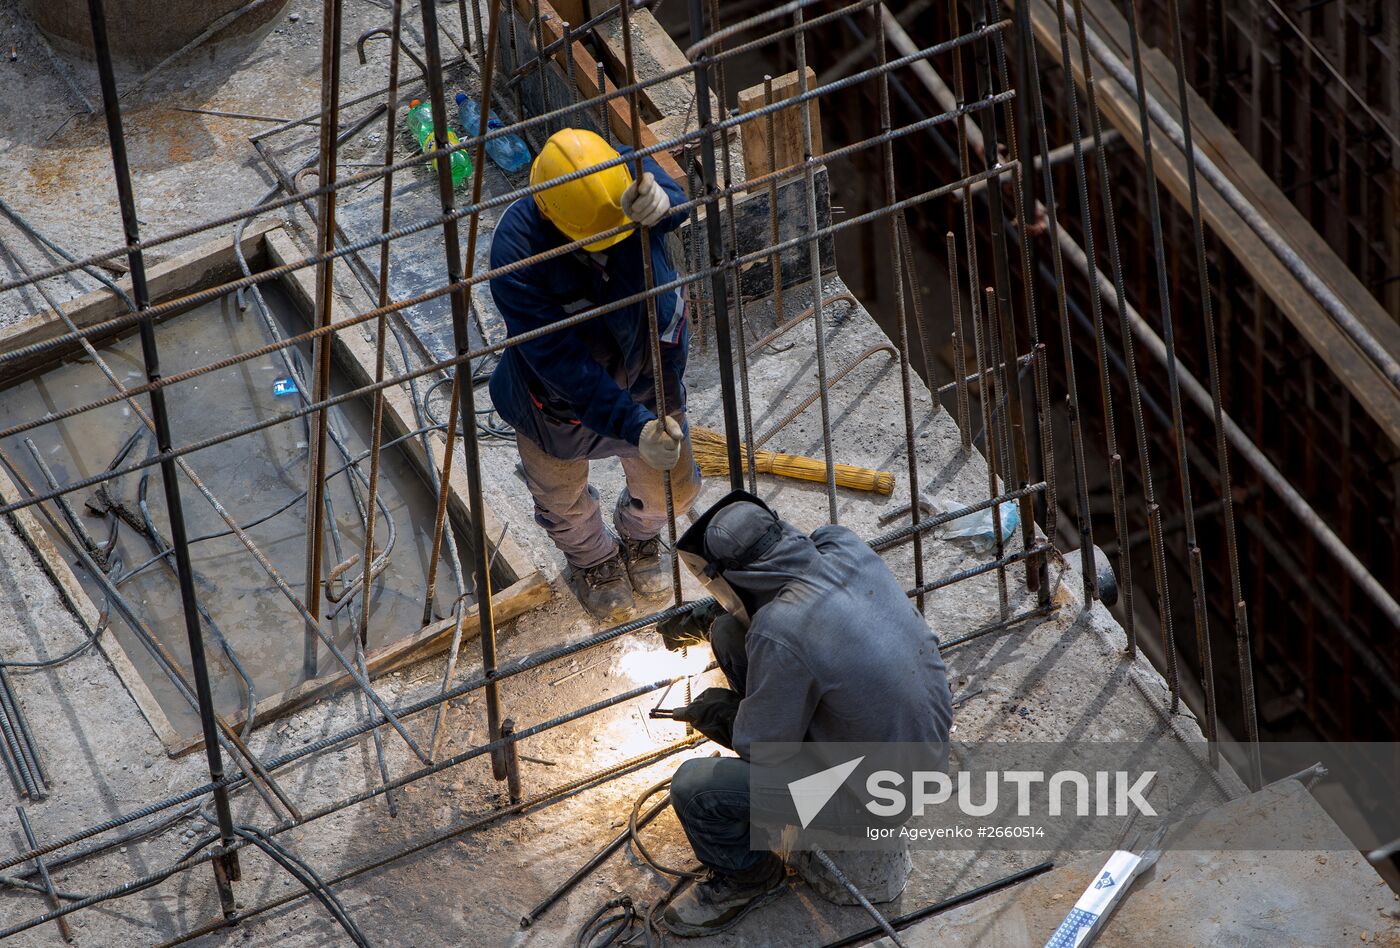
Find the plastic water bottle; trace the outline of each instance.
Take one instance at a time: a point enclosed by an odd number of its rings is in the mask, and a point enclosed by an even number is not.
[[[424,154],[435,150],[436,144],[430,104],[416,99],[411,102],[406,118],[408,127],[417,140]],[[465,150],[452,152],[449,157],[453,184],[457,188],[472,172],[472,162]],[[449,144],[455,145],[459,143],[457,136],[449,128],[446,133]],[[436,158],[431,163],[431,167],[436,170]]]
[[[527,166],[531,159],[530,151],[521,137],[512,134],[490,139],[486,142],[486,152],[503,171],[510,173],[516,172]],[[458,92],[455,97],[462,126],[469,137],[477,136],[480,127],[480,107],[476,101],[462,92]],[[505,127],[493,110],[488,117],[488,132]]]

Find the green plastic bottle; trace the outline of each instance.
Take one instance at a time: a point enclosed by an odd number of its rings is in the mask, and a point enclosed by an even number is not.
[[[428,153],[436,149],[436,144],[430,103],[414,99],[406,116],[406,120],[408,127],[417,140],[423,153]],[[465,150],[452,152],[449,157],[453,184],[457,188],[472,172],[472,162]],[[459,141],[455,133],[449,128],[446,133],[450,145],[456,145]],[[436,172],[436,158],[431,162],[431,166]]]

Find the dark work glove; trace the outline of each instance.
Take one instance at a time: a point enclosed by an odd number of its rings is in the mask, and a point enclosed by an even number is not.
[[[671,651],[678,651],[688,646],[703,644],[710,641],[710,627],[717,617],[724,613],[717,603],[712,603],[698,607],[685,614],[664,619],[657,624],[657,631],[661,636],[665,647]]]
[[[733,728],[741,700],[737,693],[727,688],[711,687],[703,692],[689,704],[673,711],[673,719],[691,724],[699,732],[722,746],[732,749],[733,741]]]

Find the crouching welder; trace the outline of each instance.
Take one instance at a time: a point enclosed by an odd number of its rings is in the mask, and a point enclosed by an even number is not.
[[[878,554],[847,527],[823,526],[808,536],[781,519],[758,497],[735,490],[702,515],[678,541],[677,552],[717,601],[715,606],[662,622],[658,629],[669,649],[708,640],[731,688],[710,688],[673,715],[739,755],[688,760],[677,769],[670,790],[673,807],[697,857],[710,872],[669,906],[664,919],[673,933],[686,937],[710,934],[731,927],[750,910],[781,893],[785,879],[785,863],[772,852],[751,850],[750,750],[756,742],[947,742],[952,716],[949,691],[936,637]]]
[[[535,518],[569,562],[571,586],[585,608],[599,621],[618,621],[633,614],[633,593],[652,597],[670,590],[670,555],[657,539],[666,522],[662,472],[671,471],[675,514],[686,513],[701,486],[684,421],[688,329],[685,296],[676,288],[658,295],[655,307],[667,417],[659,420],[645,299],[506,349],[491,377],[490,391],[496,412],[515,429],[524,476],[535,503]],[[566,244],[603,234],[566,254],[520,267],[490,280],[491,294],[511,337],[550,326],[581,312],[642,294],[645,289],[640,228],[606,233],[631,221],[649,227],[651,259],[656,286],[676,279],[663,239],[684,218],[670,209],[685,198],[679,186],[648,157],[640,180],[634,180],[625,162],[571,179],[567,176],[619,157],[619,153],[592,131],[565,128],[550,137],[531,166],[531,184],[566,179],[507,207],[495,231],[489,255],[493,271]],[[619,457],[627,480],[614,512],[615,537],[604,525],[596,491],[589,483],[589,461]]]

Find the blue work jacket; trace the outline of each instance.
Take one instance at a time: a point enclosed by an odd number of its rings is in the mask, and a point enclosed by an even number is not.
[[[641,428],[656,416],[646,304],[643,300],[505,350],[490,379],[490,392],[496,411],[523,437],[529,438],[550,455],[564,460],[636,455]],[[632,231],[627,238],[601,252],[574,251],[491,279],[490,292],[511,337],[546,326],[583,311],[644,292],[640,231]],[[495,269],[570,242],[542,213],[528,195],[508,207],[495,230],[490,250],[490,266]],[[669,413],[685,410],[684,374],[688,337],[685,296],[679,288],[661,293],[655,301]],[[676,271],[665,249],[665,235],[681,224],[685,215],[673,212],[649,231],[655,286],[676,280]],[[648,156],[643,163],[675,205],[687,200],[679,186]]]

